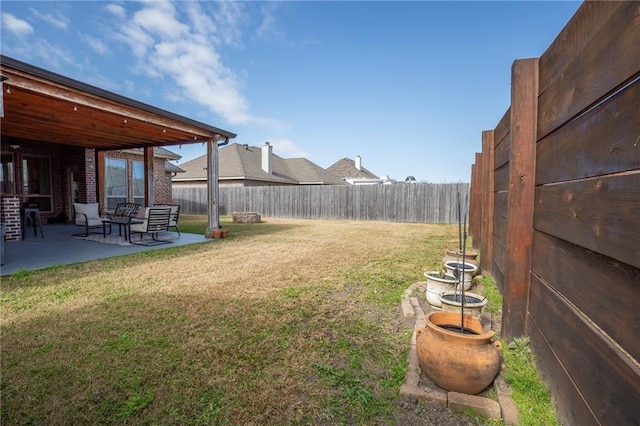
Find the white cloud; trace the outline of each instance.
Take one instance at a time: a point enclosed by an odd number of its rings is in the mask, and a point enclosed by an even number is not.
[[[161,39],[178,39],[188,31],[188,27],[177,20],[175,16],[176,12],[175,7],[170,2],[152,2],[147,4],[145,8],[135,13],[133,19],[132,23],[151,34],[155,35]]]
[[[277,21],[275,13],[278,7],[278,2],[268,2],[261,5],[260,9],[262,21],[256,30],[256,35],[260,38],[268,41],[276,39],[281,39],[283,35],[278,29],[276,25]]]
[[[142,2],[142,8],[133,14],[132,18],[125,21],[118,33],[118,40],[129,45],[137,60],[135,69],[153,77],[171,80],[178,88],[177,93],[168,93],[167,97],[172,100],[180,99],[184,102],[194,102],[204,106],[222,117],[230,124],[258,124],[272,126],[280,126],[276,120],[252,115],[249,111],[249,104],[241,92],[243,82],[233,70],[226,66],[220,53],[224,46],[241,46],[242,33],[241,28],[246,19],[244,5],[235,2],[205,3],[195,2],[182,3],[156,2]]]
[[[288,139],[280,138],[275,139],[270,139],[269,142],[274,148],[274,153],[284,158],[291,158],[308,157],[311,155],[292,141]]]
[[[108,52],[108,46],[101,40],[92,36],[85,36],[84,39],[87,44],[96,52],[101,55],[102,55]]]
[[[6,30],[15,35],[20,36],[32,34],[34,30],[32,26],[26,21],[18,18],[13,15],[6,13],[2,13],[2,22],[5,29]]]
[[[126,11],[122,6],[112,3],[105,6],[105,10],[110,13],[114,16],[118,18],[123,19],[127,16]]]
[[[59,29],[67,30],[70,21],[68,18],[62,15],[58,12],[54,15],[50,13],[43,13],[38,10],[34,8],[30,8],[29,10],[32,15],[41,20],[50,24]]]

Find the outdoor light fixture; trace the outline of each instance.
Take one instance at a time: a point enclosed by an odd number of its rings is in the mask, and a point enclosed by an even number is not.
[[[20,145],[14,144],[9,145],[10,148],[14,150],[16,150],[20,148]]]
[[[7,86],[6,91],[7,94],[11,94],[11,90],[9,86]]]
[[[74,108],[73,106],[74,111],[78,111],[78,109],[77,104],[74,104]]]

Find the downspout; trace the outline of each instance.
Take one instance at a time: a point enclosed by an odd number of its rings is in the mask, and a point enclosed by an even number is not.
[[[220,136],[216,136],[212,140],[208,142],[207,151],[207,159],[208,163],[207,172],[208,204],[208,226],[205,233],[205,238],[213,238],[213,230],[220,228],[219,219],[219,179],[218,148],[226,145],[230,142],[228,136],[223,142],[219,142]]]

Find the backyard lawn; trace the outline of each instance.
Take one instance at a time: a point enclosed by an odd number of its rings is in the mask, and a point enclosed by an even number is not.
[[[439,266],[446,247],[457,246],[457,226],[368,222],[268,219],[259,224],[233,224],[225,217],[222,225],[231,231],[227,239],[34,272],[22,272],[2,279],[2,355],[1,424],[392,424],[399,420],[398,391],[403,380],[412,328],[403,321],[398,307],[402,293],[412,283],[423,280],[423,271]],[[204,233],[205,218],[181,216],[181,231]]]

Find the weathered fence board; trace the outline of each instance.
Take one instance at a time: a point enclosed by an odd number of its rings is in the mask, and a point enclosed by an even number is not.
[[[498,276],[494,274],[499,287],[501,291],[505,291],[505,285],[504,276],[507,268],[506,261],[506,246],[505,242],[497,238],[493,238],[494,251],[493,262],[500,272],[500,276],[502,279],[498,281]]]
[[[566,425],[595,426],[600,426],[595,419],[588,404],[579,392],[574,383],[566,373],[563,366],[559,361],[545,339],[546,330],[540,330],[537,325],[534,319],[529,316],[529,334],[531,338],[531,349],[536,355],[536,362],[543,380],[548,384],[557,402],[572,395],[571,403],[556,403],[556,410],[558,417],[563,420],[562,424]],[[534,279],[532,283],[536,283]]]
[[[495,193],[494,198],[495,205],[494,209],[494,215],[502,217],[506,219],[507,215],[507,209],[508,195],[509,195],[508,191],[501,191]],[[503,240],[506,241],[506,238]]]
[[[597,107],[559,129],[542,140],[537,145],[536,184],[578,179],[636,169],[640,169],[640,85],[639,80],[625,90],[608,99]]]
[[[482,141],[483,153],[481,157],[483,162],[481,169],[485,172],[480,180],[481,185],[478,189],[481,193],[482,205],[481,232],[481,241],[480,248],[483,255],[480,259],[482,269],[490,273],[492,268],[493,248],[493,226],[494,204],[494,141],[494,131],[482,131]]]
[[[507,191],[509,188],[509,178],[510,170],[509,163],[507,163],[498,168],[494,173],[494,189],[496,192],[503,191]]]
[[[507,134],[504,138],[495,148],[495,164],[496,170],[505,165],[509,162],[509,157],[511,150],[511,135]]]
[[[504,307],[518,306],[514,309],[504,309],[503,326],[511,321],[519,326],[526,311],[525,331],[529,336],[541,372],[553,391],[561,421],[568,424],[636,424],[640,418],[640,406],[636,401],[640,391],[640,312],[638,301],[640,293],[640,2],[590,2],[582,4],[574,16],[539,60],[537,119],[507,120],[514,110],[531,101],[528,91],[518,96],[516,80],[512,75],[512,105],[493,131],[483,131],[482,166],[491,160],[491,169],[480,168],[482,176],[472,182],[472,192],[481,192],[483,200],[488,199],[486,183],[491,182],[492,205],[483,202],[479,228],[482,271],[493,275],[505,299]],[[533,221],[522,220],[521,208],[531,200],[522,201],[518,191],[525,180],[528,184],[534,178]],[[536,135],[535,156],[518,163],[518,150],[523,138],[522,130]],[[494,134],[495,144],[487,147],[484,134]],[[514,286],[521,288],[528,281],[529,292],[513,292]],[[526,278],[523,267],[530,257]],[[531,239],[530,256],[525,253]]]
[[[612,12],[605,20],[599,13],[603,7],[584,12],[587,17],[581,21],[575,20],[576,24],[575,34],[585,38],[579,43],[586,42],[589,47],[580,50],[559,76],[549,75],[549,81],[540,97],[540,112],[538,124],[538,138],[545,136],[554,130],[632,79],[640,68],[640,20],[636,18],[640,13],[640,2],[607,2],[606,10]],[[591,25],[594,19],[605,21],[596,31]],[[543,54],[541,59],[543,68],[548,61]],[[556,40],[554,44],[565,44],[565,40]],[[557,60],[566,61],[558,56]]]
[[[590,409],[601,424],[634,424],[640,417],[640,406],[637,402],[637,397],[640,393],[640,371],[629,358],[622,354],[609,339],[603,336],[601,332],[569,303],[536,277],[532,276],[531,290],[529,300],[530,320],[535,321],[539,330],[544,331],[544,338],[563,367],[572,379],[580,393],[589,403]],[[570,395],[557,395],[558,406],[569,402]]]
[[[250,211],[257,212],[266,217],[364,220],[378,221],[438,223],[458,223],[456,206],[458,192],[463,203],[468,200],[469,183],[452,183],[450,184],[412,184],[352,186],[348,185],[322,186],[312,186],[220,187],[220,214],[229,215],[235,211]],[[173,201],[181,205],[181,211],[187,214],[206,214],[207,197],[206,188],[200,187],[185,187],[176,185],[173,189]]]
[[[509,107],[497,125],[494,131],[494,142],[496,147],[504,141],[509,136],[511,127],[511,109]],[[500,166],[505,163],[495,163],[496,168]],[[508,141],[506,145],[510,145],[510,141]],[[506,158],[508,160],[508,154]]]
[[[612,175],[578,181],[572,181],[556,185],[540,186],[536,189],[536,213],[533,228],[613,258],[633,266],[640,268],[640,195],[640,173],[628,174]]]
[[[609,258],[540,232],[534,232],[534,247],[532,259],[532,272],[573,304],[585,315],[612,338],[634,358],[640,359],[640,327],[628,325],[640,323],[640,313],[637,296],[640,286],[640,270],[619,263]],[[586,283],[593,283],[588,292],[584,290]]]
[[[494,217],[494,238],[495,238],[501,241],[503,245],[506,244],[507,238],[507,220],[506,216],[496,214]],[[503,264],[503,259],[501,259],[499,264]]]

